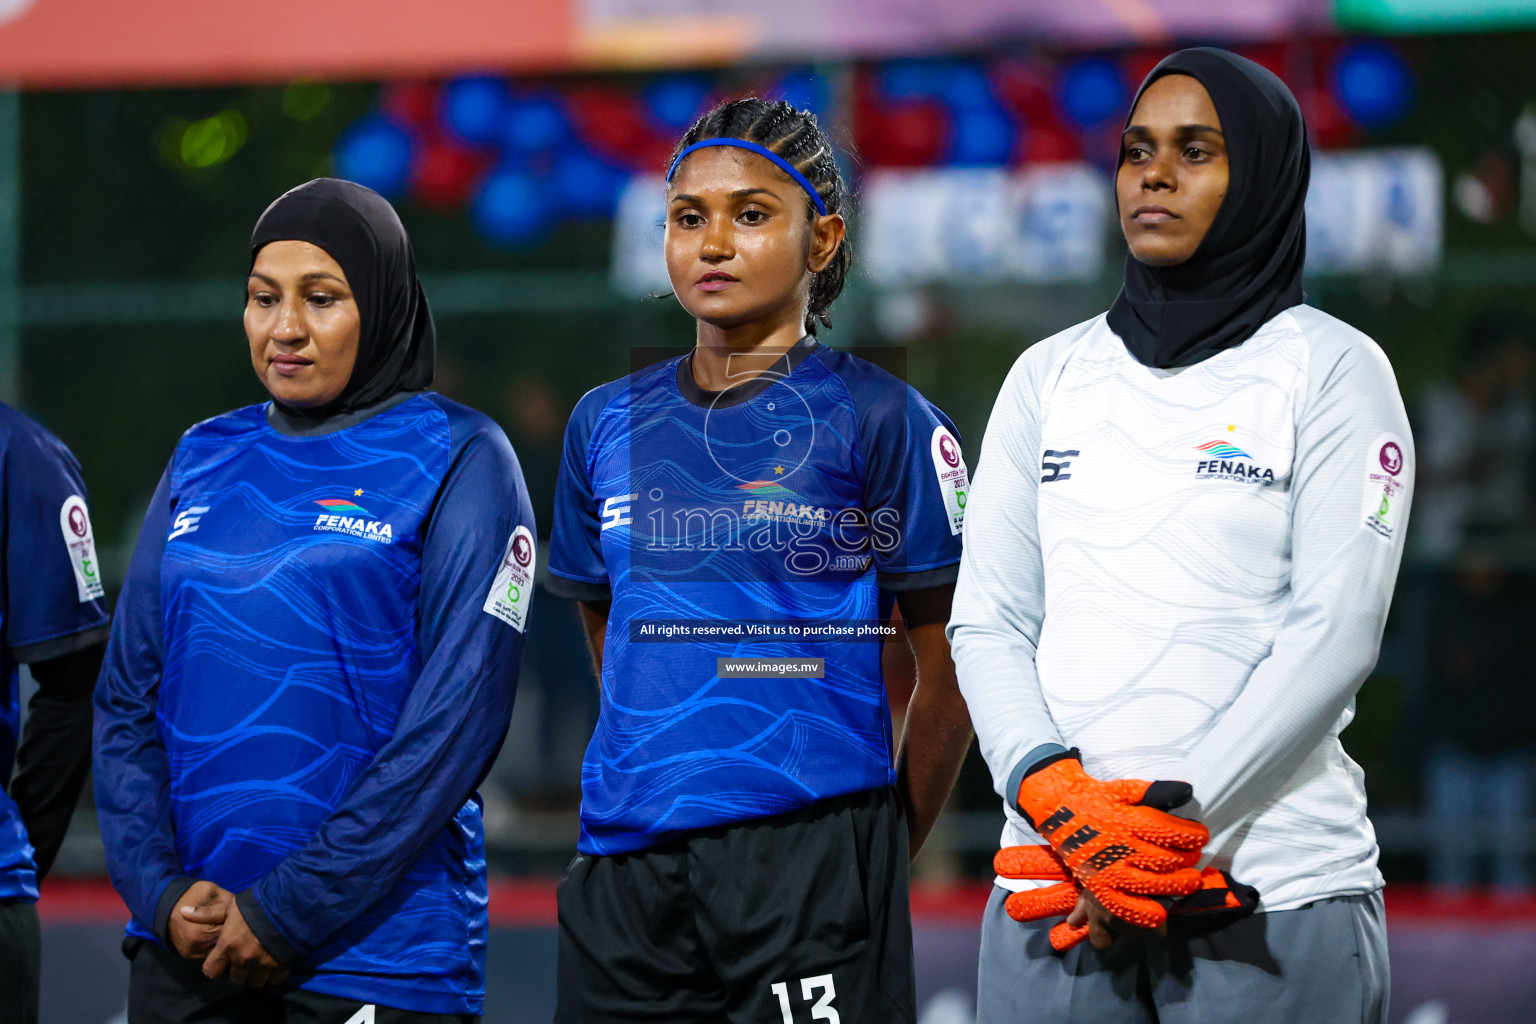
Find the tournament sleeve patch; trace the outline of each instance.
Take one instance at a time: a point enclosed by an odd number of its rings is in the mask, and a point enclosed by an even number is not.
[[[1404,475],[1407,468],[1407,457],[1400,437],[1394,434],[1382,434],[1374,440],[1367,451],[1363,495],[1363,511],[1361,527],[1370,531],[1388,543],[1393,542],[1399,531],[1399,525],[1406,510],[1407,480]]]
[[[76,582],[79,602],[84,603],[102,598],[104,592],[91,524],[86,503],[80,495],[71,495],[64,501],[60,511],[60,526],[69,555]]]
[[[964,512],[968,489],[968,475],[959,444],[947,428],[941,425],[935,427],[931,440],[931,455],[947,514],[952,535],[959,535],[962,531]]]
[[[531,532],[527,527],[520,525],[514,529],[501,560],[501,564],[483,606],[483,611],[500,619],[521,632],[525,631],[526,618],[532,595],[536,556],[536,546]]]

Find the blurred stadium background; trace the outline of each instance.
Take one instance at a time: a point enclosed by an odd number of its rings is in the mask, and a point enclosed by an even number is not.
[[[668,298],[659,252],[660,177],[675,137],[716,99],[751,90],[814,108],[834,128],[860,199],[852,230],[859,270],[836,310],[831,344],[903,347],[909,379],[955,418],[973,464],[988,411],[1008,366],[1024,347],[1104,309],[1117,291],[1123,254],[1108,186],[1121,119],[1138,80],[1169,49],[1202,41],[1230,46],[1279,72],[1301,99],[1316,147],[1309,212],[1308,300],[1371,333],[1389,354],[1414,414],[1422,467],[1415,524],[1378,672],[1366,683],[1344,745],[1365,769],[1389,887],[1394,1024],[1495,1024],[1536,1020],[1533,769],[1536,746],[1536,517],[1533,513],[1532,296],[1536,289],[1536,0],[777,0],[435,0],[226,5],[177,0],[0,0],[0,394],[58,432],[83,462],[109,583],[120,581],[144,507],[178,434],[195,420],[265,397],[248,366],[239,319],[248,230],[277,194],[318,174],[354,178],[391,197],[411,233],[440,330],[438,390],[498,417],[516,446],[546,530],[564,421],[584,390],[627,371],[632,349],[691,344],[690,322]],[[495,886],[489,1022],[548,1021],[553,989],[553,882],[574,849],[578,764],[597,706],[573,605],[540,595],[511,736],[485,790]],[[979,915],[1000,820],[985,767],[976,755],[916,870],[915,911],[923,1024],[970,1024]],[[45,898],[45,1022],[121,1020],[126,969],[115,942],[124,912],[108,887],[87,793]],[[911,665],[888,652],[893,693],[910,687]]]

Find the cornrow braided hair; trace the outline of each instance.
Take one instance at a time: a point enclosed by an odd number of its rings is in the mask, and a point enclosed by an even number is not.
[[[809,180],[823,201],[829,214],[843,212],[850,194],[837,163],[832,143],[811,111],[798,109],[784,100],[769,102],[754,96],[723,102],[697,120],[675,147],[671,159],[696,142],[713,138],[738,138],[762,145],[787,161]],[[846,237],[826,268],[812,276],[805,328],[808,334],[816,334],[818,324],[832,328],[830,308],[842,291],[853,260]],[[808,216],[816,217],[816,209],[807,196]]]

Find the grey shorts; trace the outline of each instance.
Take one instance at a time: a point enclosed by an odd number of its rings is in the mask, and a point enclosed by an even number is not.
[[[1390,974],[1382,893],[1320,900],[1294,910],[1257,914],[1203,934],[1173,925],[1167,938],[1123,938],[1104,951],[1093,950],[1086,940],[1062,955],[1051,948],[1047,934],[1055,920],[1022,924],[1011,920],[1003,909],[1007,891],[995,886],[983,919],[976,1024],[1206,1024],[1217,1021],[1264,1024],[1378,1024],[1385,1022]]]

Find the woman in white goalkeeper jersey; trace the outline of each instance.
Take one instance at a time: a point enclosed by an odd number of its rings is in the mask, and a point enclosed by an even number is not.
[[[1045,890],[1048,872],[1000,878],[984,920],[977,1022],[1371,1022],[1384,1020],[1388,974],[1377,852],[1360,771],[1339,745],[1358,688],[1374,665],[1403,547],[1413,480],[1413,444],[1392,367],[1372,339],[1301,301],[1309,152],[1296,100],[1274,74],[1222,50],[1203,48],[1174,53],[1149,74],[1128,117],[1116,183],[1120,221],[1130,247],[1124,289],[1111,310],[1026,350],[1004,383],[988,426],[965,522],[965,551],[949,630],[961,684],[1005,809],[1004,848],[1042,844],[1017,805],[1021,782],[1074,747],[1090,777],[1187,780],[1195,798],[1178,812],[1210,827],[1202,866],[1220,904],[1232,879],[1258,889],[1258,913],[1193,914],[1198,897],[1174,904],[1165,929],[1150,933],[1119,922],[1066,878],[1072,926],[1091,925],[1093,942],[1075,944],[1060,926],[1021,896],[1006,910],[1008,891]]]

